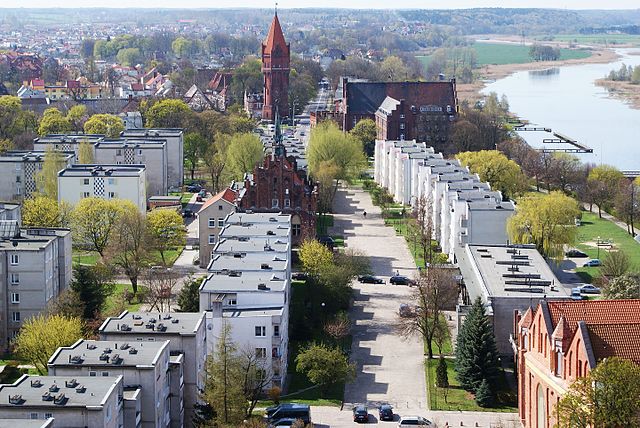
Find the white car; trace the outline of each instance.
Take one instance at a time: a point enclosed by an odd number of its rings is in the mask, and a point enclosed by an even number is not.
[[[423,426],[427,426],[431,427],[434,426],[431,421],[419,416],[407,416],[401,418],[398,424],[398,427],[402,427]]]

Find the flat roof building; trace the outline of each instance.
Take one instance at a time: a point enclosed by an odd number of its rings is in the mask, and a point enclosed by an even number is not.
[[[21,201],[29,197],[37,190],[36,177],[42,168],[46,152],[42,151],[5,151],[0,156],[0,200],[9,201]],[[65,152],[61,154],[61,163],[65,166],[71,166],[75,155],[71,152]]]

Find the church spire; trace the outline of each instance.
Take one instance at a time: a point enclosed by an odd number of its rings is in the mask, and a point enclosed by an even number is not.
[[[277,5],[276,7],[274,17],[271,24],[264,46],[265,51],[269,52],[273,52],[276,47],[280,47],[281,50],[288,53],[288,47],[285,39],[283,33],[279,20],[277,13]]]

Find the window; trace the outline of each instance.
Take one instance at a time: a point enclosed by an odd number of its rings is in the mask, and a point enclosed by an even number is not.
[[[83,192],[82,197],[82,198],[86,198],[90,197],[90,192]]]
[[[300,236],[301,232],[301,225],[299,224],[292,224],[292,235],[295,236]]]
[[[104,371],[101,373],[103,377],[107,377],[109,376],[109,372],[105,371]]]
[[[234,298],[230,298],[228,301],[228,305],[237,305],[237,300]]]
[[[290,206],[290,199],[286,198],[288,199],[284,199],[284,206],[285,208],[289,208]]]
[[[89,374],[90,377],[95,377],[97,376],[97,372],[93,371],[90,371]]]
[[[89,185],[90,183],[90,179],[88,178],[84,178],[83,181],[83,185]]]
[[[219,211],[222,211],[223,210],[223,206],[221,205],[219,205],[218,208]]]
[[[20,316],[20,312],[12,312],[12,318],[13,322],[20,322],[21,318]]]
[[[274,325],[273,327],[274,329],[273,334],[275,337],[279,337],[280,335],[279,327],[281,326],[277,325]]]
[[[400,119],[404,119],[405,117],[405,115],[404,114],[400,114]]]
[[[18,265],[19,263],[19,255],[17,254],[11,254],[10,263],[12,265]]]
[[[11,273],[11,284],[19,284],[20,280],[19,279],[19,274],[17,273]]]
[[[20,183],[21,182],[21,178],[20,176],[16,176],[16,183]]]
[[[116,152],[116,156],[120,156],[122,155],[122,151],[121,149],[117,149]]]
[[[38,413],[30,413],[30,419],[34,420],[37,419],[38,419]]]
[[[258,337],[265,337],[266,335],[266,327],[264,326],[255,326],[255,336]]]
[[[211,244],[215,244],[216,239],[216,235],[212,235],[214,234],[210,235],[209,235],[208,239],[208,243]]]
[[[210,228],[214,228],[216,223],[216,220],[213,218],[209,218],[208,221],[208,227]]]
[[[277,208],[279,207],[279,203],[278,199],[272,199],[272,208]]]
[[[44,413],[44,419],[48,419],[53,418],[53,414],[51,413]]]
[[[116,198],[116,193],[111,191],[109,192],[108,193],[108,197],[111,199]]]
[[[255,348],[255,354],[257,358],[266,358],[266,348]]]
[[[20,302],[20,298],[19,293],[11,293],[11,303],[14,304],[19,304]]]

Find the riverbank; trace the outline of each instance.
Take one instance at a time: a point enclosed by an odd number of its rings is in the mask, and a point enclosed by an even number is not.
[[[456,87],[459,101],[461,102],[465,100],[472,104],[478,100],[483,98],[481,92],[487,84],[520,71],[540,70],[571,65],[577,65],[597,63],[608,63],[616,61],[620,57],[617,53],[610,49],[592,48],[592,55],[586,58],[555,61],[543,61],[518,64],[490,65],[484,66],[475,71],[481,76],[476,82],[469,84],[457,84]]]
[[[607,89],[611,97],[621,100],[630,106],[635,109],[640,109],[640,85],[629,82],[607,80],[603,78],[595,81],[596,85]]]

